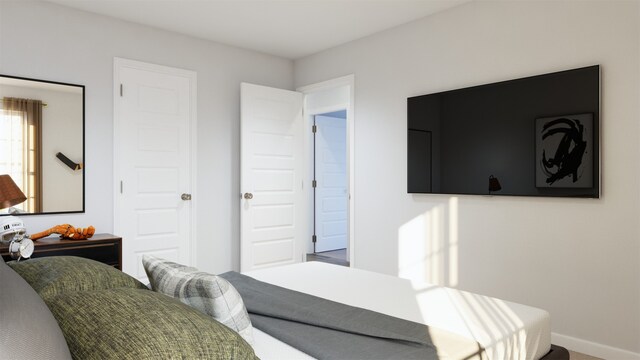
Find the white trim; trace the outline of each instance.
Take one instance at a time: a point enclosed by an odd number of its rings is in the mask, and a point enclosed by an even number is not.
[[[349,86],[349,104],[346,106],[347,110],[347,172],[349,201],[348,205],[349,219],[348,223],[349,235],[349,250],[348,248],[350,267],[356,267],[355,256],[355,168],[355,111],[355,76],[352,74],[341,77],[321,82],[300,87],[296,90],[306,95],[312,93],[340,87],[345,86]],[[322,109],[322,112],[307,113],[306,110],[304,115],[307,120],[311,116],[325,112],[329,112],[344,109],[345,106]],[[310,148],[309,140],[309,136],[305,134],[305,149]],[[307,209],[312,208],[308,203]]]
[[[601,344],[573,337],[555,333],[551,333],[552,343],[566,348],[570,350],[605,359],[615,359],[636,360],[640,360],[640,353],[635,353],[630,351]]]
[[[305,94],[320,91],[334,88],[347,85],[348,86],[353,86],[355,81],[355,76],[352,74],[341,77],[320,82],[303,86],[297,88],[296,91],[301,92]]]
[[[125,67],[188,78],[190,83],[190,153],[190,191],[192,195],[190,216],[189,245],[189,256],[191,266],[197,267],[197,229],[196,225],[197,213],[197,199],[198,199],[196,187],[197,181],[197,72],[190,70],[176,68],[155,64],[114,57],[113,109],[114,137],[113,143],[114,147],[113,154],[113,180],[114,208],[113,217],[115,234],[119,234],[121,225],[117,213],[120,203],[120,197],[118,197],[120,176],[119,160],[124,155],[120,154],[117,137],[119,133],[120,113],[120,102],[115,100],[120,96],[120,69]]]

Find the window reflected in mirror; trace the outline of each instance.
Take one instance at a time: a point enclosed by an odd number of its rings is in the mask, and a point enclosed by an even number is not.
[[[84,156],[84,86],[10,77],[0,75],[0,174],[8,174],[23,192],[27,200],[10,208],[0,210],[0,214],[32,214],[78,212],[84,212],[84,168],[71,168],[59,159],[59,153],[82,165]]]

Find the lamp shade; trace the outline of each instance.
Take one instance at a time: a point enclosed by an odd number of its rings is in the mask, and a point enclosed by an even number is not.
[[[8,208],[14,205],[20,204],[26,200],[26,196],[24,194],[15,183],[10,176],[5,174],[6,175],[0,175],[0,209]]]

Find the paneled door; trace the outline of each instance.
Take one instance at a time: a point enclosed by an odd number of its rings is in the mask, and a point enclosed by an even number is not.
[[[241,263],[241,271],[245,271],[273,266],[301,262],[304,251],[304,233],[303,222],[308,213],[304,206],[302,170],[304,164],[303,153],[303,124],[302,120],[303,94],[296,92],[243,83],[241,87]]]
[[[151,254],[184,264],[193,265],[194,244],[192,239],[194,235],[193,181],[195,120],[196,74],[190,71],[120,59],[116,59],[114,65],[115,155],[114,169],[116,185],[116,195],[114,221],[116,234],[123,237],[123,271],[139,279],[147,278],[140,260],[144,254]]]
[[[346,149],[346,119],[326,116],[316,115],[315,120],[316,131],[315,136],[315,175],[317,183],[315,190],[315,205],[316,252],[321,252],[347,248],[348,234],[348,194],[346,160],[347,156]]]

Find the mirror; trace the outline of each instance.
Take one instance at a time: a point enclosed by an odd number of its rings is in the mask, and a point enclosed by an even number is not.
[[[10,76],[0,75],[0,175],[8,174],[28,199],[22,203],[6,209],[0,209],[0,215],[12,214],[18,215],[84,212],[84,86]]]

